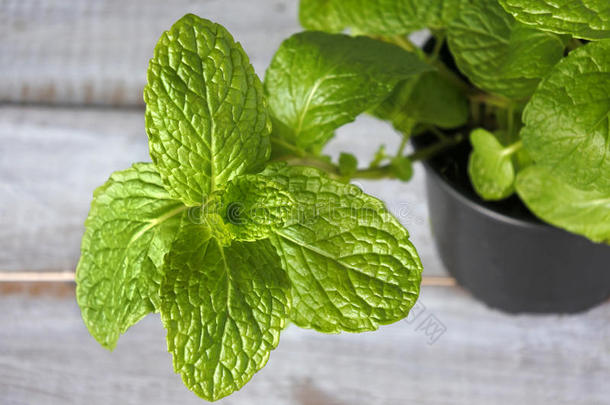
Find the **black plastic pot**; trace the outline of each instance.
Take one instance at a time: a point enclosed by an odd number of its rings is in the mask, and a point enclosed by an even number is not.
[[[485,202],[477,196],[468,180],[466,164],[470,146],[466,143],[425,162],[429,212],[433,236],[443,263],[459,284],[472,293],[472,295],[490,306],[510,312],[552,312],[565,313],[582,311],[610,298],[610,246],[591,242],[585,238],[551,226],[534,217],[516,196],[498,203]],[[414,141],[416,149],[431,141],[419,135]]]

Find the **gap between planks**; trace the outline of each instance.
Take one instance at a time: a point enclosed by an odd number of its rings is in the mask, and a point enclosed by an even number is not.
[[[71,271],[64,271],[62,272],[0,272],[0,282],[69,282],[75,280],[75,273]],[[450,287],[456,286],[456,281],[453,277],[443,276],[423,276],[421,286]]]

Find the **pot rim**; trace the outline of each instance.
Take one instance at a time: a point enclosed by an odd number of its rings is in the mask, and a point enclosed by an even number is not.
[[[437,170],[426,161],[422,162],[427,174],[434,176],[436,180],[440,182],[442,187],[450,194],[472,209],[481,213],[498,221],[522,228],[545,230],[564,231],[535,217],[533,219],[519,218],[497,211],[484,205],[462,192],[439,174]]]

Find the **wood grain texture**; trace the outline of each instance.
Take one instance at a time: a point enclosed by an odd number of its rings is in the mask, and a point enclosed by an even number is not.
[[[0,108],[0,224],[0,270],[49,270],[58,271],[74,269],[79,256],[80,239],[84,230],[83,224],[87,214],[94,189],[105,181],[112,171],[128,167],[132,162],[148,160],[142,113],[109,111],[45,109],[13,108]]]
[[[160,0],[107,0],[101,1],[79,0],[67,2],[60,0],[39,1],[27,0],[20,1],[0,0],[0,101],[64,104],[127,105],[143,105],[142,90],[145,82],[147,65],[155,44],[163,31],[168,29],[177,19],[190,12],[223,24],[245,48],[257,72],[262,75],[275,50],[284,38],[299,30],[297,19],[297,2],[290,0],[241,0],[228,2],[217,0],[178,0],[169,2]]]
[[[75,268],[79,255],[80,240],[84,231],[83,224],[87,214],[94,189],[103,183],[113,171],[125,169],[136,161],[149,161],[144,123],[143,111],[139,109],[128,110],[26,107],[0,107],[0,228],[0,271],[69,271]],[[409,230],[422,258],[427,275],[446,275],[431,241],[423,180],[423,169],[418,167],[414,178],[409,184],[396,181],[362,181],[357,184],[365,191],[385,201],[390,211],[396,215]],[[366,116],[342,128],[325,150],[336,159],[341,151],[351,151],[362,161],[368,163],[376,149],[369,146],[370,138],[374,137],[376,145],[385,142],[390,150],[396,148],[399,138],[387,124]]]
[[[170,2],[161,0],[75,0],[67,2],[62,0],[0,0],[0,101],[73,105],[143,105],[142,91],[146,78],[146,70],[155,44],[163,31],[186,13],[192,13],[225,25],[246,50],[257,73],[262,77],[269,62],[280,43],[290,35],[301,30],[297,20],[298,0],[175,0]],[[414,39],[420,44],[427,35],[421,33]]]
[[[456,288],[424,288],[420,300],[425,306],[419,317],[410,323],[403,321],[373,333],[326,335],[290,327],[283,334],[278,348],[272,353],[268,365],[240,391],[219,403],[224,404],[314,405],[405,404],[431,405],[448,404],[495,405],[510,404],[606,404],[610,393],[610,303],[583,314],[567,316],[510,316],[487,309]],[[73,284],[56,285],[52,290],[5,285],[0,285],[0,381],[0,402],[4,405],[39,404],[199,404],[204,403],[185,388],[171,369],[171,359],[165,348],[164,333],[158,315],[148,316],[123,336],[114,352],[105,351],[87,333],[73,297]],[[434,344],[429,344],[425,332],[417,327],[431,314],[447,328]]]

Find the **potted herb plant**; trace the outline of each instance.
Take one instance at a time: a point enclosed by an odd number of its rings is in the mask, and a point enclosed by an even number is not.
[[[281,44],[261,83],[245,52],[224,27],[188,13],[160,37],[149,65],[144,96],[151,163],[138,163],[114,174],[94,192],[76,275],[78,300],[86,326],[97,341],[112,350],[121,334],[150,312],[160,312],[174,366],[188,388],[206,400],[217,400],[241,388],[267,361],[287,323],[328,333],[369,331],[405,318],[418,297],[422,266],[406,229],[387,211],[383,203],[348,183],[352,178],[411,178],[413,161],[428,159],[430,197],[437,191],[440,200],[468,200],[443,172],[454,155],[470,131],[474,146],[468,170],[476,190],[486,199],[506,198],[515,189],[534,213],[552,223],[600,242],[609,240],[607,160],[597,159],[598,136],[607,136],[608,120],[597,123],[591,148],[568,155],[574,171],[561,168],[561,151],[543,152],[550,134],[543,130],[554,121],[561,130],[577,116],[590,121],[589,109],[578,109],[588,102],[601,120],[602,90],[610,86],[604,75],[610,67],[607,41],[586,43],[523,24],[547,26],[535,19],[518,23],[494,1],[429,1],[425,7],[411,1],[369,1],[363,10],[357,1],[302,1],[301,22],[314,30],[295,34]],[[403,138],[398,151],[390,155],[382,147],[368,167],[359,169],[355,157],[343,153],[336,164],[321,153],[336,129],[366,111],[392,122]],[[425,26],[434,29],[436,42],[428,53],[410,44],[405,34]],[[582,245],[608,259],[608,248],[545,225],[531,226],[587,242]],[[431,204],[431,216],[443,258],[447,258],[439,233],[447,231],[442,211]],[[608,37],[607,16],[600,5],[599,22],[580,38]],[[554,86],[567,72],[574,91],[552,97]],[[492,217],[504,215],[467,197],[473,212]],[[581,215],[576,205],[587,205],[587,227],[561,221]],[[444,40],[456,59],[459,72],[443,63]],[[574,100],[578,116],[560,108],[566,100]],[[419,139],[415,153],[405,154],[409,139]],[[481,238],[470,230],[452,238]],[[478,49],[494,50],[490,56],[470,54]],[[598,284],[608,283],[603,271],[596,273]],[[359,36],[336,33],[348,27]],[[573,66],[576,55],[588,61]],[[594,270],[608,270],[604,260]],[[574,268],[572,283],[581,282]],[[469,256],[483,255],[470,249]]]
[[[401,149],[389,159],[384,172],[374,160],[371,170],[380,176],[409,177],[409,161],[426,157],[428,201],[432,231],[442,260],[458,282],[487,304],[512,312],[573,312],[588,308],[610,297],[610,115],[610,10],[606,1],[460,0],[371,2],[301,0],[300,19],[305,28],[339,33],[345,29],[402,47],[435,68],[399,84],[388,98],[370,112],[392,123],[405,139],[411,139],[417,151],[406,159]],[[421,50],[408,40],[407,34],[425,28],[431,30],[432,38]],[[448,150],[444,146],[463,139],[470,140]]]

